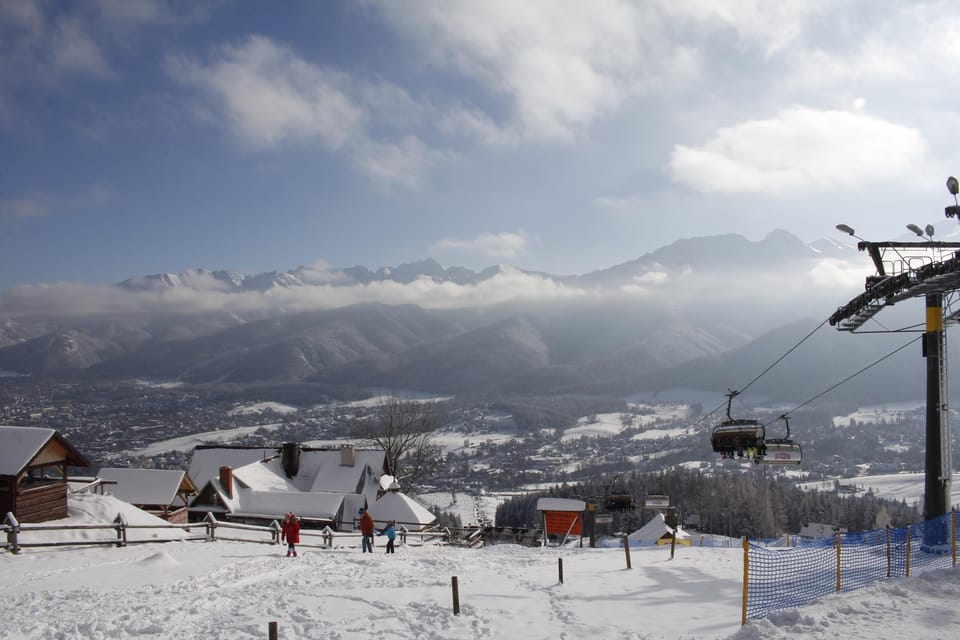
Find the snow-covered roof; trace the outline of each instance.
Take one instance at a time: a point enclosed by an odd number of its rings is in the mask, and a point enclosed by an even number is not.
[[[654,542],[675,530],[666,523],[663,513],[658,513],[645,525],[627,536],[630,542]],[[678,527],[676,531],[677,540],[691,538],[690,534]]]
[[[385,494],[369,507],[370,514],[378,527],[382,526],[389,520],[394,520],[398,526],[405,526],[409,529],[417,529],[431,524],[437,519],[431,512],[408,496],[399,492],[390,492]]]
[[[384,451],[356,451],[354,465],[341,464],[341,450],[318,450],[302,449],[299,455],[297,473],[291,478],[287,478],[281,455],[233,469],[234,478],[259,491],[274,490],[313,492],[357,493],[373,488],[373,497],[381,473]]]
[[[226,466],[237,468],[278,454],[278,449],[274,447],[255,448],[227,447],[215,447],[203,448],[197,447],[194,452],[188,472],[190,477],[197,486],[201,487],[214,478],[218,477],[220,468]]]
[[[108,485],[106,492],[121,500],[136,505],[171,505],[176,498],[185,477],[185,472],[176,470],[116,468],[102,468],[98,473],[98,477],[104,480],[115,481],[116,485]]]
[[[564,511],[583,512],[586,506],[585,502],[581,500],[557,498],[540,498],[537,502],[536,511]]]
[[[7,476],[14,476],[19,474],[33,462],[45,447],[53,440],[57,441],[66,459],[72,464],[83,466],[87,464],[81,455],[61,436],[54,429],[33,427],[8,426],[0,425],[0,475]]]
[[[300,518],[314,518],[328,520],[337,520],[345,496],[335,493],[313,493],[278,491],[256,491],[235,485],[232,499],[222,495],[233,516],[268,517],[281,517],[285,512],[292,511]],[[218,485],[219,481],[213,481]]]

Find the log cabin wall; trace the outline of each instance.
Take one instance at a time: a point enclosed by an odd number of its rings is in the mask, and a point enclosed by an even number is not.
[[[23,523],[34,523],[63,518],[67,517],[67,485],[64,481],[27,488],[22,488],[16,496],[16,505],[13,511],[19,521]]]

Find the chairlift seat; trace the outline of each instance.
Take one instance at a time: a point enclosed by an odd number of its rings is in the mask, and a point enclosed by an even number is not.
[[[748,450],[755,456],[763,455],[764,449],[765,427],[757,421],[750,419],[731,419],[716,426],[713,430],[711,440],[713,451],[720,453],[724,458],[743,457]]]
[[[765,452],[762,456],[758,456],[757,462],[763,464],[800,464],[802,461],[802,450],[800,444],[788,439],[770,439],[765,442]]]

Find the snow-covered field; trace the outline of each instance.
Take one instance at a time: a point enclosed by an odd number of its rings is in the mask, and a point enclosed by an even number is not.
[[[678,548],[672,560],[666,548],[632,548],[630,570],[620,549],[534,548],[506,545],[475,549],[400,545],[395,555],[363,554],[354,546],[327,550],[302,547],[300,558],[283,558],[280,547],[241,542],[176,541],[126,546],[25,549],[20,555],[0,552],[3,598],[0,602],[0,636],[19,640],[147,638],[237,640],[266,638],[270,621],[278,622],[279,638],[388,639],[432,640],[496,638],[534,640],[589,638],[620,639],[693,639],[890,640],[908,637],[953,639],[960,630],[960,572],[952,570],[880,583],[858,591],[828,597],[810,607],[780,612],[740,627],[742,551],[735,548]],[[71,508],[71,521],[78,523],[112,520],[117,503],[89,497],[81,509]],[[452,577],[458,580],[461,614],[453,615]],[[563,584],[559,579],[559,560],[563,560]]]
[[[895,500],[904,500],[910,505],[921,505],[924,492],[925,477],[923,473],[900,473],[896,474],[872,475],[813,482],[801,483],[800,487],[811,490],[832,491],[837,482],[843,487],[847,487],[856,492],[862,492],[871,491],[879,497]],[[960,504],[960,474],[955,473],[951,483],[951,504]]]

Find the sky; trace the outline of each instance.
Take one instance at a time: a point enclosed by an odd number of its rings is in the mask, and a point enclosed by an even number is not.
[[[943,207],[954,202],[943,183],[960,168],[960,152],[949,135],[960,123],[951,71],[960,64],[960,19],[949,2],[851,2],[786,0],[773,6],[760,0],[516,1],[289,0],[282,5],[228,0],[96,0],[66,4],[47,0],[0,0],[0,289],[47,283],[111,284],[134,276],[199,268],[254,273],[306,266],[389,266],[431,257],[445,265],[480,269],[496,263],[557,274],[580,274],[622,263],[681,238],[732,232],[757,241],[774,229],[786,229],[805,241],[841,236],[833,227],[845,222],[867,239],[892,239],[909,223],[943,222]]]
[[[955,569],[875,583],[859,590],[827,596],[814,604],[774,613],[741,627],[743,551],[735,547],[677,547],[673,560],[667,547],[633,547],[629,570],[621,548],[539,548],[499,545],[478,549],[400,544],[393,555],[383,554],[379,537],[373,554],[361,554],[355,538],[330,551],[308,546],[312,539],[302,536],[299,557],[287,559],[281,546],[220,540],[213,542],[176,540],[178,532],[131,528],[128,539],[153,542],[120,548],[107,546],[29,548],[16,555],[0,551],[0,573],[4,580],[4,597],[0,602],[0,635],[29,640],[66,637],[79,640],[108,638],[261,639],[267,637],[269,621],[277,621],[280,638],[324,637],[346,640],[376,637],[416,640],[456,638],[522,638],[529,640],[587,637],[630,640],[678,639],[790,640],[898,640],[909,637],[954,638],[960,621],[955,604],[960,592],[960,575]],[[73,496],[66,524],[108,524],[121,510],[130,524],[154,524],[157,519],[107,496]],[[22,539],[62,540],[101,539],[103,532],[89,530],[69,532],[24,532]],[[461,614],[453,615],[452,579],[457,576]],[[563,561],[563,583],[559,579],[559,560]]]

